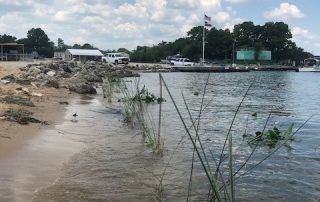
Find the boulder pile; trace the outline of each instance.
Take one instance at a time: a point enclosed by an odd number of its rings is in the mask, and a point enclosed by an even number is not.
[[[103,78],[108,76],[125,77],[137,77],[139,76],[138,72],[166,72],[170,71],[170,68],[155,64],[146,64],[124,65],[115,65],[107,63],[89,61],[85,63],[81,63],[73,61],[65,62],[67,61],[54,61],[49,63],[31,64],[21,68],[22,73],[17,77],[10,75],[3,77],[0,81],[5,84],[10,83],[17,83],[23,85],[30,85],[36,83],[39,85],[56,88],[66,88],[72,91],[82,94],[96,94],[95,83],[102,82]]]
[[[40,83],[40,85],[57,88],[66,88],[72,91],[82,94],[95,94],[96,90],[94,87],[96,82],[102,82],[103,78],[107,76],[111,75],[119,77],[128,77],[139,76],[139,74],[133,72],[126,66],[116,66],[112,64],[97,62],[90,62],[82,63],[72,62],[57,61],[49,63],[31,64],[21,68],[22,74],[17,78],[2,78],[7,82],[16,82],[22,84],[22,83],[26,84],[34,82]]]

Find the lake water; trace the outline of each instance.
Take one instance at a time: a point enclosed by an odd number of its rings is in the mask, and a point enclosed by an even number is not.
[[[291,149],[284,147],[280,149],[271,157],[246,175],[239,178],[235,184],[237,201],[320,201],[320,116],[320,74],[314,73],[279,72],[249,72],[247,73],[218,73],[210,75],[204,101],[205,109],[201,117],[199,133],[207,155],[211,163],[220,156],[221,149],[235,112],[249,85],[253,83],[236,117],[234,126],[232,128],[235,170],[242,164],[250,153],[251,149],[243,139],[242,134],[262,130],[270,113],[267,129],[275,127],[285,130],[293,123],[295,130],[309,118],[313,115],[312,119],[296,134],[294,141],[290,142]],[[85,145],[82,150],[71,157],[64,165],[60,175],[55,181],[37,191],[31,201],[186,201],[193,149],[191,143],[186,134],[171,101],[165,92],[164,97],[161,133],[164,150],[163,157],[153,154],[151,150],[144,145],[141,136],[137,130],[123,123],[118,103],[107,104],[100,94],[91,100],[81,101],[74,101],[67,109],[67,114],[77,111],[79,116],[75,124],[66,119],[66,124],[57,128],[76,142]],[[208,73],[167,73],[163,75],[189,127],[190,123],[182,98],[183,93],[193,116],[197,117],[201,101],[204,86]],[[197,157],[196,159],[191,200],[202,201],[207,199],[208,190],[208,182]],[[149,91],[159,96],[159,74],[149,73],[142,75],[140,82],[141,86],[145,84]],[[259,147],[248,164],[240,173],[246,171],[272,151],[269,147]],[[147,106],[150,122],[157,126],[159,105],[151,104]],[[221,167],[226,169],[227,160]],[[163,175],[162,186],[158,185]],[[256,112],[258,117],[250,116]],[[197,97],[193,92],[200,92]]]

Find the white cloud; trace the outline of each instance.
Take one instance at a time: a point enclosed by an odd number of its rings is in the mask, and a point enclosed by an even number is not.
[[[320,35],[315,34],[308,30],[300,27],[295,27],[292,29],[293,41],[295,41],[296,42],[298,46],[302,47],[308,51],[310,52],[314,50],[319,50],[320,44]],[[320,52],[315,52],[315,54],[320,54]]]
[[[290,3],[281,3],[279,8],[276,8],[270,11],[265,12],[264,17],[270,19],[280,20],[287,21],[291,19],[296,19],[305,17],[304,16],[304,15],[299,9],[297,6],[289,4]]]
[[[232,3],[237,3],[235,4],[247,2],[249,0],[224,0],[227,2]]]
[[[71,19],[68,12],[64,11],[59,11],[53,16],[53,20],[60,22],[65,22],[71,20]]]
[[[108,22],[103,18],[99,16],[86,16],[80,21],[85,24],[91,23],[89,24],[93,23],[92,24],[98,23],[96,24],[105,24],[103,23],[107,24]]]
[[[237,17],[239,18],[234,18],[231,20],[225,23],[224,24],[222,28],[225,29],[230,29],[228,30],[233,31],[234,27],[234,25],[241,23],[245,21],[244,19]]]
[[[309,30],[298,27],[294,27],[292,30],[292,34],[294,38],[300,39],[302,40],[306,39],[311,40],[315,38],[315,35],[310,33],[310,31]]]
[[[21,6],[22,5],[21,2],[20,2],[17,0],[0,0],[0,5],[3,4],[4,5],[8,5]]]
[[[18,12],[9,12],[11,13],[7,13],[4,15],[0,16],[0,34],[9,34],[19,37],[23,36],[22,30],[21,27],[23,27],[24,20]],[[18,26],[10,26],[12,25],[20,25]]]
[[[10,34],[20,38],[26,37],[27,31],[34,27],[40,27],[45,30],[51,40],[56,42],[58,38],[62,38],[66,44],[83,43],[90,43],[99,48],[104,49],[110,49],[122,47],[133,49],[138,45],[151,45],[156,44],[162,41],[171,41],[184,36],[193,26],[203,26],[203,12],[212,18],[212,23],[216,28],[220,28],[233,30],[233,25],[246,21],[236,11],[231,5],[231,3],[244,3],[246,0],[129,0],[125,1],[113,0],[23,0],[0,0],[0,34]],[[294,5],[283,3],[277,8],[266,13],[266,17],[272,17],[272,19],[284,19],[301,18],[305,15]],[[320,44],[319,37],[307,30],[297,27],[292,30],[295,40],[301,44],[310,44],[302,47],[315,47]],[[249,19],[248,20],[255,21],[255,19]],[[18,26],[10,26],[13,24]]]
[[[227,11],[223,11],[221,7],[222,0],[133,0],[120,3],[116,0],[56,0],[52,1],[46,0],[27,0],[23,1],[15,0],[0,0],[1,6],[10,7],[17,6],[15,2],[19,2],[24,9],[15,14],[9,11],[0,16],[0,31],[17,36],[19,38],[25,37],[28,30],[34,27],[39,27],[43,28],[51,40],[56,42],[58,38],[62,38],[66,44],[80,43],[85,42],[90,43],[102,49],[107,49],[118,48],[123,45],[129,49],[134,48],[138,45],[152,45],[151,42],[157,43],[163,40],[167,41],[171,41],[186,35],[186,32],[195,26],[203,25],[203,12],[212,17],[217,16],[213,24],[219,28],[231,25],[235,18],[235,11],[230,7]],[[14,28],[8,24],[21,24],[20,28]]]
[[[214,16],[215,21],[219,23],[224,23],[230,20],[231,18],[231,14],[227,12],[221,11],[219,12],[217,12]]]

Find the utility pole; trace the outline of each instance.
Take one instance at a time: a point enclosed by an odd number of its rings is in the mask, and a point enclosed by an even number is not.
[[[233,58],[233,60],[232,67],[235,63],[235,45],[236,41],[234,38],[233,43],[233,54],[232,52]]]

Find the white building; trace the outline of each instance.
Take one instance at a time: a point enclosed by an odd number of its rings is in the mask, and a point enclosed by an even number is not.
[[[67,49],[65,52],[65,60],[69,61],[73,59],[74,59],[77,61],[101,61],[101,59],[103,55],[99,50],[85,49]]]

